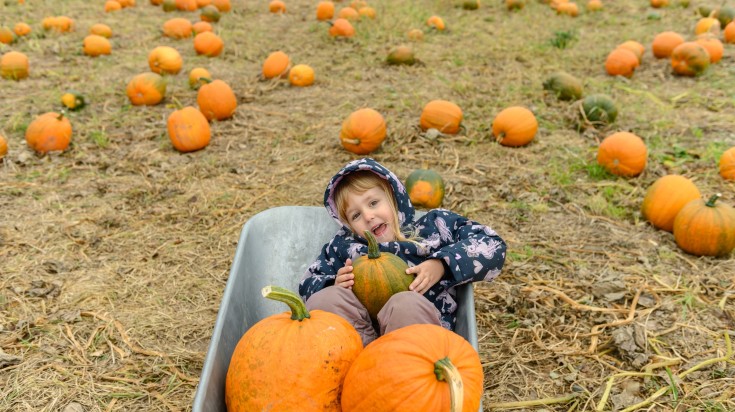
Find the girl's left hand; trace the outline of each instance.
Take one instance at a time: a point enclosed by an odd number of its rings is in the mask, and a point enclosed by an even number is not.
[[[441,279],[444,274],[444,267],[441,261],[437,259],[429,259],[416,266],[410,267],[406,270],[406,274],[414,274],[416,277],[413,282],[409,285],[409,289],[422,294],[426,293],[429,289]]]

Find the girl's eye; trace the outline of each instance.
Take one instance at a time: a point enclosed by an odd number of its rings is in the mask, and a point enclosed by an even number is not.
[[[352,217],[353,222],[355,220],[359,217],[359,213],[355,213]]]
[[[371,201],[370,205],[373,206],[374,206],[379,202],[376,200],[372,201]]]

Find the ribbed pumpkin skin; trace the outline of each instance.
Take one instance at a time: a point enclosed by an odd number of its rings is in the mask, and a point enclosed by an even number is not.
[[[208,121],[200,111],[190,106],[174,112],[170,115],[167,121],[167,128],[170,140],[175,149],[181,152],[189,152],[199,150],[205,147],[209,144],[211,137],[211,130]]]
[[[720,158],[719,163],[719,172],[722,177],[727,180],[735,180],[735,146],[725,151]]]
[[[215,80],[200,87],[197,96],[197,102],[200,110],[208,120],[223,120],[231,117],[234,113],[237,107],[237,99],[234,93],[228,84],[221,80]]]
[[[353,261],[354,283],[352,289],[357,298],[366,308],[372,319],[377,319],[377,314],[393,294],[409,290],[409,286],[415,277],[405,273],[408,266],[401,258],[391,253],[378,251],[379,256],[371,259],[369,255],[363,255]],[[374,238],[370,241],[371,233],[368,237],[369,247],[374,244],[375,249],[379,248]]]
[[[455,333],[436,325],[416,324],[395,330],[380,337],[367,346],[353,363],[345,379],[342,396],[342,412],[387,412],[400,411],[445,412],[450,410],[450,394],[449,385],[443,381],[439,381],[434,373],[434,361],[448,357],[461,374],[464,391],[463,411],[478,411],[483,391],[483,372],[479,356],[472,346],[463,338]]]
[[[643,217],[650,222],[656,228],[671,232],[673,231],[674,221],[680,210],[690,201],[701,198],[701,194],[699,190],[692,181],[683,176],[677,175],[667,175],[658,179],[647,191],[641,209]]]
[[[600,145],[598,150],[597,159],[598,163],[604,167],[611,173],[615,175],[630,177],[639,175],[645,168],[647,160],[647,147],[640,137],[628,132],[617,132],[605,138]]]
[[[137,75],[127,84],[126,93],[133,105],[155,105],[159,103],[163,100],[166,90],[166,83],[161,75],[150,72]]]
[[[460,129],[460,125],[463,118],[463,114],[461,108],[452,102],[441,100],[433,100],[424,106],[420,119],[420,125],[423,130],[427,130],[431,128],[438,129],[440,132],[448,134],[456,134]]]
[[[723,203],[706,202],[700,198],[686,204],[677,215],[674,224],[673,232],[677,245],[686,252],[698,256],[725,256],[730,254],[735,247],[735,209]],[[711,203],[715,206],[707,206]]]
[[[587,122],[594,124],[592,125],[599,124],[606,125],[614,122],[618,114],[618,110],[614,102],[608,96],[600,94],[595,94],[585,97],[582,103],[582,109]]]
[[[582,97],[583,87],[581,81],[575,77],[565,72],[556,72],[551,75],[544,81],[543,86],[544,90],[548,90],[555,94],[558,99],[563,100],[576,100]]]
[[[349,115],[343,123],[340,135],[340,142],[345,149],[356,154],[367,154],[377,149],[382,144],[387,134],[386,123],[382,115],[378,112],[369,108],[365,108],[356,111]]]
[[[406,181],[406,188],[412,204],[415,206],[431,209],[441,206],[445,192],[445,187],[444,182],[440,174],[433,170],[427,169],[417,169],[410,173]]]
[[[538,123],[533,112],[524,107],[518,106],[514,106],[505,109],[498,113],[494,119],[492,125],[492,131],[493,135],[500,144],[504,146],[516,147],[525,145],[531,142],[534,138],[538,129]]]
[[[270,316],[253,325],[241,338],[232,355],[225,382],[225,400],[228,412],[274,411],[340,412],[340,397],[343,383],[350,366],[363,349],[361,337],[350,324],[338,315],[319,310],[312,310],[309,318],[300,321],[291,319],[292,311]]]
[[[687,76],[695,76],[704,72],[710,66],[710,59],[709,52],[703,47],[695,42],[685,42],[678,46],[672,51],[671,58],[671,64],[675,74]]]

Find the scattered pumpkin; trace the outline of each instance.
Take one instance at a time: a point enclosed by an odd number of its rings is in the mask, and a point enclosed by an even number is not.
[[[209,57],[216,57],[220,55],[225,48],[225,44],[222,38],[210,31],[206,31],[198,34],[194,37],[194,50],[199,54]]]
[[[218,8],[213,5],[207,5],[200,9],[200,20],[205,22],[216,23],[221,19],[221,14]]]
[[[666,31],[656,35],[652,43],[652,52],[655,58],[668,58],[677,46],[685,42],[684,38],[678,33],[670,31]]]
[[[262,67],[262,74],[264,78],[269,79],[284,77],[287,77],[289,68],[291,63],[288,55],[281,51],[276,51],[269,54],[265,60]]]
[[[249,328],[240,339],[232,354],[226,376],[224,392],[227,412],[276,411],[296,411],[305,410],[305,405],[311,406],[308,410],[331,412],[339,412],[344,379],[351,365],[363,349],[361,338],[352,325],[338,315],[320,310],[308,310],[298,295],[283,288],[268,285],[261,292],[264,297],[287,304],[290,311],[266,317]]]
[[[148,56],[148,63],[152,72],[160,74],[169,74],[174,75],[180,72],[182,68],[183,62],[181,55],[175,48],[167,46],[158,46],[151,51]]]
[[[194,107],[189,106],[179,110],[174,111],[167,119],[167,128],[168,134],[174,148],[180,152],[189,152],[199,150],[205,147],[210,143],[211,135],[211,130],[208,121],[202,113]]]
[[[111,54],[111,45],[108,39],[102,36],[91,34],[85,37],[83,41],[83,50],[86,55],[93,57],[97,57],[101,55],[107,55]]]
[[[377,320],[377,315],[393,294],[409,290],[409,286],[413,281],[415,276],[405,273],[409,265],[394,253],[379,251],[379,245],[372,232],[366,230],[363,235],[368,242],[368,254],[359,257],[353,261],[354,284],[352,290],[357,298],[365,306],[372,320]]]
[[[579,14],[579,8],[577,4],[573,2],[564,2],[566,3],[559,4],[556,10],[557,14],[563,15],[567,15],[573,17],[577,17]]]
[[[72,126],[69,120],[65,117],[63,113],[48,112],[36,117],[29,125],[25,133],[25,138],[29,147],[39,153],[46,153],[52,151],[62,151],[67,149],[70,143],[72,135]]]
[[[272,0],[269,4],[269,11],[272,13],[286,13],[286,6],[284,2],[280,0]]]
[[[175,2],[177,10],[184,11],[196,11],[198,7],[196,1],[197,0],[175,0]]]
[[[375,19],[376,15],[376,11],[374,8],[367,6],[358,9],[358,13],[361,18],[364,17],[364,18]]]
[[[438,16],[434,15],[430,17],[429,17],[426,22],[427,26],[433,29],[435,29],[439,31],[444,31],[446,27],[444,22],[442,18]]]
[[[525,6],[525,0],[505,0],[505,5],[507,10],[515,11],[523,9]]]
[[[230,11],[231,9],[231,4],[230,0],[213,0],[212,4],[219,9],[220,12],[226,13]]]
[[[638,58],[639,64],[642,62],[642,59],[645,52],[645,46],[638,42],[633,40],[629,40],[622,43],[617,46],[619,48],[624,48],[629,50],[633,52],[636,56]]]
[[[163,0],[162,4],[162,8],[164,12],[172,12],[177,10],[175,0]]]
[[[354,21],[359,20],[360,16],[357,10],[351,7],[345,7],[339,10],[337,17],[340,18]]]
[[[632,77],[635,70],[639,65],[638,57],[631,51],[625,48],[617,48],[609,53],[605,63],[605,68],[608,75],[615,76],[623,76],[628,78]]]
[[[462,4],[462,8],[465,10],[475,10],[479,9],[480,5],[480,1],[478,0],[463,0]]]
[[[8,151],[8,146],[7,141],[1,134],[0,136],[0,160],[1,160],[7,155]]]
[[[498,143],[504,146],[516,147],[523,146],[531,142],[534,138],[538,130],[538,122],[534,114],[529,109],[519,106],[513,106],[505,109],[498,113],[494,119],[492,125],[492,133]]]
[[[71,32],[75,30],[75,24],[74,20],[69,17],[65,16],[58,16],[55,21],[55,26],[54,24],[53,29],[57,31],[62,33]]]
[[[724,6],[719,8],[714,12],[713,17],[717,18],[720,23],[720,28],[724,28],[735,19],[735,8],[728,6]]]
[[[64,106],[70,110],[75,111],[82,109],[86,106],[86,99],[79,91],[70,90],[61,95],[61,102]]]
[[[6,27],[0,27],[0,43],[6,44],[10,44],[14,42],[16,37],[15,33],[13,31]]]
[[[150,4],[156,6],[160,6],[163,2],[163,0],[150,0]]]
[[[720,166],[720,175],[723,179],[728,180],[735,180],[735,147],[732,147],[724,151],[720,157],[719,168]]]
[[[197,6],[200,10],[201,9],[207,6],[212,5],[212,0],[196,0]]]
[[[304,64],[300,64],[293,67],[289,72],[288,78],[291,85],[293,86],[304,87],[311,86],[314,82],[314,70],[309,66]]]
[[[709,66],[710,62],[710,56],[706,49],[696,42],[685,42],[675,48],[672,53],[671,58],[671,63],[674,73],[678,75],[691,76],[701,75]]]
[[[667,7],[669,4],[669,0],[650,0],[650,3],[651,7],[656,8],[660,8]]]
[[[725,28],[723,35],[726,43],[730,43],[731,44],[735,43],[735,22],[730,22]]]
[[[407,33],[407,38],[412,41],[417,42],[422,41],[424,38],[424,34],[422,30],[415,28],[410,30]]]
[[[330,20],[334,17],[335,7],[334,3],[331,1],[320,1],[317,5],[316,14],[317,20],[322,21],[326,21]]]
[[[21,52],[11,51],[4,54],[0,60],[0,74],[3,78],[15,80],[20,80],[29,77],[29,61],[27,56]]]
[[[128,84],[126,90],[126,94],[133,105],[155,105],[161,102],[165,96],[166,88],[166,83],[164,78],[159,74],[151,72],[139,74],[133,77]]]
[[[113,0],[107,0],[104,5],[104,11],[109,13],[110,12],[121,10],[122,8],[121,4],[117,1]]]
[[[408,46],[404,45],[400,45],[390,50],[387,56],[386,60],[389,65],[414,65],[417,61],[412,48]]]
[[[192,33],[192,24],[189,20],[182,18],[172,18],[163,23],[163,32],[164,36],[179,39],[191,37]]]
[[[721,41],[711,34],[706,33],[697,37],[695,42],[707,50],[710,58],[710,63],[718,63],[722,58],[724,54],[724,47]]]
[[[206,84],[208,79],[211,79],[212,77],[210,73],[206,68],[198,67],[191,70],[189,76],[189,85],[191,89],[197,90],[204,84]]]
[[[209,121],[216,120],[220,121],[232,117],[236,110],[237,106],[237,99],[233,91],[229,85],[221,80],[207,81],[210,79],[206,79],[204,84],[199,88],[197,96],[197,102],[200,110]]]
[[[710,33],[716,36],[719,35],[721,28],[719,20],[713,17],[704,17],[699,20],[696,24],[694,29],[695,35],[700,35],[706,33]]]
[[[108,26],[104,24],[98,23],[90,27],[90,34],[98,35],[107,38],[111,38],[113,34],[112,29]]]
[[[586,6],[587,10],[591,12],[595,12],[599,11],[603,9],[603,4],[601,0],[589,0]]]
[[[347,117],[343,123],[339,138],[342,145],[346,150],[356,154],[368,154],[379,148],[386,136],[386,123],[382,115],[373,109],[369,108],[363,108],[352,113]]]
[[[213,32],[213,27],[209,22],[203,21],[198,21],[192,25],[192,30],[194,35],[204,32]]]
[[[714,194],[706,203],[703,199],[692,200],[683,207],[677,215],[674,222],[673,232],[676,243],[685,252],[698,256],[728,256],[735,247],[735,209],[728,205],[721,202],[716,203],[722,194]]]
[[[565,72],[554,72],[543,83],[543,89],[552,92],[559,100],[576,100],[582,98],[582,82],[577,78]]]
[[[647,161],[647,148],[642,139],[633,133],[625,132],[618,132],[606,137],[601,143],[598,149],[597,158],[598,164],[602,166],[609,172],[618,176],[631,177],[639,175],[645,168]]]
[[[355,33],[355,29],[347,19],[339,18],[330,23],[329,35],[332,37],[344,37],[346,38],[353,37]]]
[[[437,172],[431,169],[423,168],[412,171],[407,178],[405,186],[411,202],[414,206],[432,209],[440,207],[443,201],[445,193],[445,185],[442,176]]]
[[[593,127],[598,126],[605,126],[614,122],[618,114],[618,110],[615,104],[609,96],[601,94],[593,94],[584,98],[582,102],[582,109],[581,114],[583,123],[592,125]]]
[[[134,7],[136,3],[136,0],[117,0],[123,8],[132,7]]]
[[[366,1],[364,0],[354,0],[350,2],[349,7],[354,8],[352,9],[358,10],[363,7],[365,7],[368,5]]]
[[[18,22],[14,27],[13,31],[17,36],[22,37],[27,35],[31,33],[32,29],[29,25],[23,22]]]
[[[673,232],[674,220],[681,209],[690,201],[701,198],[701,193],[695,184],[689,179],[683,176],[671,174],[672,175],[666,175],[656,180],[648,189],[642,203],[641,210],[643,217],[651,223],[656,228],[670,232]]]
[[[389,332],[369,344],[353,362],[345,378],[341,400],[342,412],[357,412],[420,411],[424,412],[475,411],[479,409],[483,391],[483,370],[479,355],[469,342],[461,336],[440,326],[429,324],[414,324]]]
[[[444,100],[433,100],[426,104],[423,109],[420,118],[420,127],[425,131],[429,129],[437,129],[442,133],[451,134],[455,134],[459,132],[463,116],[463,112],[459,106],[452,102]]]

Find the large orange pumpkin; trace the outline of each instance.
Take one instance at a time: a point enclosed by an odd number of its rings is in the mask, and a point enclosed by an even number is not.
[[[15,80],[20,80],[28,77],[29,73],[29,64],[28,57],[23,53],[15,51],[11,51],[4,54],[0,60],[0,74],[3,78]]]
[[[676,47],[672,52],[671,57],[671,63],[674,73],[678,75],[691,76],[701,75],[709,66],[710,62],[710,57],[708,51],[698,43],[694,42],[685,42]]]
[[[316,14],[317,20],[322,21],[327,21],[332,19],[334,15],[335,7],[334,3],[331,1],[320,1],[317,5]]]
[[[177,74],[181,70],[183,63],[180,53],[174,48],[167,46],[158,46],[151,51],[148,56],[148,61],[151,71],[160,74]]]
[[[378,243],[371,231],[366,230],[363,235],[368,241],[368,254],[359,257],[353,261],[354,284],[352,290],[357,298],[366,308],[371,318],[376,321],[378,313],[393,294],[409,290],[409,286],[413,281],[415,276],[405,273],[409,265],[394,253],[380,251]]]
[[[420,125],[423,130],[436,129],[443,133],[450,134],[455,134],[459,132],[461,123],[463,119],[463,112],[459,106],[452,102],[444,100],[433,100],[426,104],[423,109],[420,118]]]
[[[440,174],[433,170],[424,168],[412,171],[407,178],[405,184],[411,203],[415,206],[430,209],[436,208],[441,206],[445,193],[445,187],[444,182]]]
[[[632,133],[626,132],[617,132],[605,138],[601,143],[598,150],[597,159],[598,163],[611,173],[615,175],[629,177],[638,175],[644,170],[647,160],[647,147],[641,138]]]
[[[686,177],[678,175],[666,175],[655,181],[648,189],[644,198],[641,209],[643,217],[651,223],[656,228],[671,232],[673,231],[674,221],[680,210],[690,201],[701,198],[701,193],[695,184]]]
[[[699,198],[686,204],[677,215],[674,222],[673,233],[677,244],[680,248],[688,253],[699,256],[728,256],[735,247],[735,209],[723,203],[715,203],[722,195],[716,194],[706,202]]]
[[[155,105],[161,102],[165,96],[166,88],[166,83],[162,76],[156,73],[148,72],[139,74],[132,78],[128,84],[126,90],[127,95],[133,105]]]
[[[478,411],[483,392],[483,371],[478,352],[461,336],[440,326],[428,324],[414,324],[390,332],[380,337],[368,345],[351,365],[344,382],[341,405],[343,412],[360,412],[419,411],[423,412]]]
[[[633,73],[640,63],[639,59],[634,52],[626,48],[619,47],[610,52],[606,58],[605,67],[607,74],[614,76],[623,76],[628,78],[632,77]]]
[[[62,151],[67,149],[70,143],[72,135],[72,126],[69,120],[62,114],[54,112],[47,112],[35,118],[29,125],[25,133],[25,138],[29,147],[40,153],[46,153],[50,151]]]
[[[290,66],[290,60],[288,55],[281,51],[276,51],[269,54],[265,60],[262,67],[262,74],[264,78],[269,79],[287,76],[288,70]]]
[[[685,39],[678,33],[670,31],[666,31],[656,35],[652,43],[652,52],[655,58],[668,58],[677,46],[685,42]]]
[[[223,40],[217,35],[212,32],[206,31],[196,35],[194,39],[194,48],[197,54],[204,55],[208,57],[216,57],[222,53],[224,46]]]
[[[719,160],[719,172],[722,177],[727,180],[735,180],[735,147],[731,147],[722,154]]]
[[[83,43],[83,50],[85,54],[92,57],[96,57],[102,55],[107,55],[111,54],[111,44],[107,38],[99,35],[91,34],[84,38]]]
[[[221,80],[215,80],[203,85],[199,88],[197,96],[197,102],[200,110],[208,120],[223,120],[232,117],[237,107],[237,99],[233,91],[228,84]]]
[[[343,123],[339,138],[342,145],[346,150],[356,154],[368,154],[379,148],[386,136],[386,123],[382,115],[378,112],[370,108],[365,108],[356,111],[350,114]]]
[[[272,13],[286,13],[286,6],[284,2],[280,0],[271,0],[269,4],[269,11]]]
[[[172,18],[163,23],[163,32],[164,36],[173,38],[178,39],[191,37],[192,33],[192,24],[189,20],[182,18]]]
[[[497,142],[504,146],[516,147],[525,145],[531,142],[534,138],[538,130],[538,122],[534,114],[529,109],[519,106],[513,106],[505,109],[498,113],[494,119],[492,125],[492,132]]]
[[[189,152],[199,150],[205,147],[209,144],[211,137],[211,130],[208,121],[200,111],[193,107],[189,106],[179,110],[175,111],[168,117],[167,124],[168,135],[175,149],[181,152]]]
[[[290,311],[270,316],[256,323],[241,337],[232,354],[225,381],[225,401],[228,412],[276,411],[310,411],[339,412],[343,383],[350,366],[363,349],[361,338],[352,325],[338,315],[320,310],[308,311],[299,297],[294,293],[279,287],[268,286],[261,291],[264,297],[288,304]]]

